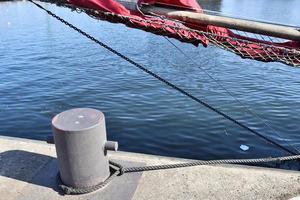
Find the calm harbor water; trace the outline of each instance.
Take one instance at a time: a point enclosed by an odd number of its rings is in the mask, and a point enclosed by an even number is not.
[[[51,118],[59,112],[76,107],[91,107],[99,109],[105,112],[109,139],[119,141],[121,150],[198,159],[239,158],[285,155],[282,151],[178,93],[79,35],[28,2],[0,2],[0,135],[38,139],[42,139],[51,134]],[[123,25],[94,20],[82,13],[78,13],[51,5],[43,4],[55,13],[138,62],[238,120],[290,149],[300,149],[300,113],[300,69],[291,67],[278,63],[265,63],[242,59],[230,53],[214,47],[204,48],[171,40],[193,58],[197,65],[189,61],[162,37],[141,31],[127,28]],[[225,13],[256,19],[261,19],[289,24],[300,25],[300,1],[296,0],[285,1],[281,0],[237,0],[209,1],[202,1],[204,7],[208,9],[219,10]],[[269,129],[257,118],[246,112],[243,107],[225,92],[198,67],[204,68],[248,107],[262,117],[274,130]],[[248,151],[241,150],[240,145],[250,146]]]

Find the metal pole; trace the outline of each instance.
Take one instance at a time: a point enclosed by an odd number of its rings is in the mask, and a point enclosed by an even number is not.
[[[187,11],[181,11],[173,8],[169,8],[153,6],[143,6],[141,9],[143,12],[150,15],[153,14],[166,16],[166,17],[175,19],[196,24],[206,24],[224,27],[225,28],[233,29],[243,31],[259,34],[275,37],[292,40],[300,41],[300,30],[295,29],[290,27],[259,22],[249,20],[239,19],[221,16],[217,16],[199,13]]]

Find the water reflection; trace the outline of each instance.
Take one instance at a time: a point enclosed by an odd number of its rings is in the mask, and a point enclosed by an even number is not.
[[[203,9],[208,10],[217,11],[221,11],[222,4],[222,0],[198,0],[198,2],[201,6]]]
[[[0,70],[0,134],[14,136],[40,139],[51,133],[50,122],[52,116],[64,110],[76,107],[93,107],[104,111],[107,116],[108,139],[119,141],[122,150],[199,159],[255,157],[284,154],[271,145],[184,97],[92,43],[26,2],[0,3],[0,26],[0,59],[3,64]],[[258,119],[244,112],[240,105],[225,93],[197,67],[202,66],[249,107],[272,125],[282,137],[291,139],[287,142],[293,146],[299,146],[299,137],[300,89],[299,84],[300,70],[277,63],[264,63],[248,60],[244,60],[233,54],[215,47],[203,48],[171,40],[191,57],[199,66],[191,63],[162,37],[116,24],[95,20],[85,15],[49,5],[49,9],[138,62],[145,65],[165,78],[185,89],[263,134],[286,145],[274,132],[265,127]],[[276,12],[293,9],[279,16],[285,23],[300,22],[300,15],[294,14],[299,10],[300,2],[292,1],[294,9],[281,2],[283,8],[275,7],[280,1],[271,1],[267,12],[258,11],[254,5],[260,5],[263,0],[245,1],[224,0],[220,1],[203,0],[203,8],[248,15],[252,17],[274,19]],[[249,151],[243,151],[239,148],[242,143],[250,147]]]
[[[296,25],[300,25],[299,4],[299,0],[291,0],[287,1],[277,0],[251,0],[253,1],[245,0],[224,0],[222,4],[221,11],[226,14],[232,14],[239,17],[259,20],[266,21],[271,21],[285,24]]]

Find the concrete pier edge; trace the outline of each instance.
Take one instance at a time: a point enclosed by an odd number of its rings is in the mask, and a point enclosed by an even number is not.
[[[162,199],[294,199],[299,199],[300,191],[300,173],[295,171],[234,165],[219,165],[217,166],[200,166],[184,168],[145,172],[129,177],[123,177],[124,184],[121,179],[116,180],[118,190],[127,185],[125,182],[131,181],[131,187],[123,192],[130,191],[123,197],[115,195],[114,199],[153,199],[157,200]],[[47,199],[51,200],[56,199],[94,199],[101,196],[101,191],[97,191],[96,194],[69,196],[63,196],[58,194],[53,185],[54,173],[50,173],[55,168],[56,156],[54,145],[41,141],[0,136],[0,199],[10,200],[11,199]],[[110,159],[121,161],[125,164],[138,165],[136,164],[149,165],[154,165],[175,163],[187,161],[186,159],[182,159],[126,152],[109,152]],[[103,199],[109,198],[110,193],[106,193]]]

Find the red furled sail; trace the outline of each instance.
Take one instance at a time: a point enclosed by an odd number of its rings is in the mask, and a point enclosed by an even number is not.
[[[136,10],[130,10],[126,8],[120,3],[114,0],[69,0],[68,4],[84,10],[88,14],[101,19],[116,23],[122,23],[127,26],[141,29],[155,34],[162,35],[177,39],[183,42],[191,43],[197,46],[201,44],[206,47],[210,44],[212,44],[232,52],[242,57],[266,62],[275,61],[281,62],[289,65],[296,66],[300,65],[300,41],[287,41],[281,42],[267,41],[263,39],[243,36],[225,28],[211,25],[199,24],[194,24],[176,20],[168,19],[164,17],[145,15],[143,13]],[[196,0],[139,0],[136,4],[140,6],[145,5],[159,5],[177,7],[180,9],[190,10],[196,12],[202,13],[203,11],[201,7]]]

